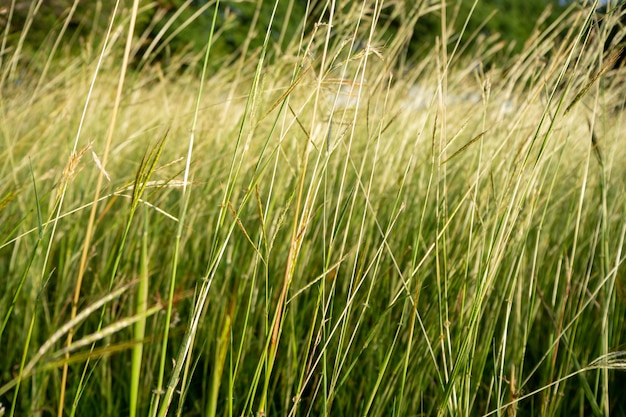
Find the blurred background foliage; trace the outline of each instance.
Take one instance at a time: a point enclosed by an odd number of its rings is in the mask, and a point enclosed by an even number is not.
[[[388,0],[384,5],[378,26],[384,30],[382,42],[389,42],[409,20],[411,32],[406,41],[407,55],[415,58],[426,52],[435,45],[436,38],[441,36],[441,22],[445,16],[449,43],[457,42],[455,36],[468,22],[464,38],[470,44],[485,37],[504,45],[501,49],[508,54],[518,52],[535,30],[547,27],[566,8],[557,0],[483,0],[476,2],[462,0],[448,1],[444,15],[440,0]],[[114,0],[0,0],[0,28],[8,37],[1,54],[8,57],[17,46],[26,56],[51,50],[45,46],[55,41],[63,26],[68,25],[63,37],[62,49],[74,53],[84,53],[85,45],[92,41],[97,41],[105,31],[115,4]],[[136,29],[137,45],[134,55],[136,61],[142,65],[156,60],[166,64],[173,54],[201,54],[208,38],[215,6],[215,0],[158,0],[140,2],[141,12]],[[221,0],[216,23],[218,30],[213,49],[214,62],[220,66],[226,60],[257,51],[262,44],[265,31],[270,22],[275,2],[270,0]],[[291,42],[299,41],[303,26],[306,34],[315,29],[315,23],[328,20],[328,0],[279,0],[271,34],[272,50],[280,53]],[[363,6],[361,1],[336,0],[336,14],[346,8]],[[133,0],[121,0],[121,11],[128,10]],[[123,11],[118,19],[126,19]],[[249,38],[248,33],[257,34]]]

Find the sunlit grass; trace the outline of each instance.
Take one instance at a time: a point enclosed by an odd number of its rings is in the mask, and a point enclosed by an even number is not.
[[[382,11],[378,2],[356,2],[341,10],[328,5],[321,20],[283,51],[273,48],[271,33],[264,27],[265,47],[229,60],[231,66],[214,69],[210,50],[202,57],[181,56],[190,68],[122,61],[134,50],[125,35],[138,9],[120,9],[105,40],[92,42],[81,57],[59,49],[44,73],[8,52],[2,64],[0,206],[0,274],[6,279],[0,299],[1,399],[5,415],[396,415],[623,415],[624,357],[624,242],[626,227],[623,72],[601,62],[600,40],[586,39],[587,12],[573,10],[529,40],[523,53],[513,60],[485,66],[504,46],[480,34],[444,32],[422,60],[411,62],[403,54],[410,32],[423,13],[442,13],[439,1],[406,11],[394,40],[386,38],[380,13],[404,8],[392,2]]]

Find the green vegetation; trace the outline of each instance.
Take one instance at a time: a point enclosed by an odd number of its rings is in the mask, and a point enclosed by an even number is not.
[[[137,38],[133,53],[138,60],[169,62],[171,54],[202,54],[211,25],[214,0],[160,0],[142,5],[135,27]],[[498,37],[506,41],[515,52],[520,52],[528,38],[539,29],[546,29],[564,10],[557,0],[488,0],[477,2],[447,2],[446,25],[451,33],[461,33],[466,26],[466,32]],[[65,41],[72,43],[76,53],[83,47],[78,40],[81,36],[102,36],[106,29],[109,17],[116,2],[88,2],[76,0],[49,0],[38,5],[30,0],[17,0],[9,27],[9,39],[19,37],[30,15],[36,15],[35,23],[29,29],[25,44],[27,48],[37,50],[59,22],[67,21]],[[212,65],[217,66],[225,59],[260,48],[274,9],[274,2],[230,0],[222,0],[216,22],[217,30],[214,39]],[[408,34],[412,39],[406,46],[411,54],[426,55],[429,48],[441,34],[441,8],[437,1],[395,1],[382,4],[378,27],[385,30],[385,39],[388,43],[403,26],[407,17],[419,10],[419,17]],[[283,0],[276,5],[271,34],[271,52],[282,53],[292,39],[299,36],[303,25],[306,31],[311,31],[328,7],[324,0]],[[0,28],[6,25],[9,13],[8,7],[0,11]],[[340,1],[335,4],[336,9],[346,11],[352,6],[352,1]],[[121,0],[122,7],[131,5],[132,0]]]
[[[117,9],[91,11],[111,24],[82,34],[70,29],[71,15],[63,14],[35,51],[27,49],[28,21],[19,32],[4,31],[0,56],[0,158],[0,283],[0,415],[301,416],[530,415],[625,415],[626,276],[624,270],[626,227],[626,145],[624,135],[624,70],[614,70],[602,52],[603,39],[588,38],[589,11],[572,8],[539,30],[515,53],[498,37],[471,30],[455,31],[457,17],[437,0],[408,9],[406,2],[389,0],[383,7],[377,2],[318,2],[305,20],[292,21],[289,13],[271,13],[228,50],[222,23],[229,15],[228,3],[205,3],[203,51],[171,48],[166,66],[138,27],[154,20],[137,2],[126,2]],[[420,49],[423,59],[415,60],[410,40],[430,18],[446,23],[433,43]],[[282,9],[296,2],[278,0]]]

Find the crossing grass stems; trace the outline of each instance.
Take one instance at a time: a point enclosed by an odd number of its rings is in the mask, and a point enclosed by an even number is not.
[[[150,5],[115,6],[105,37],[87,37],[80,57],[63,48],[68,26],[62,22],[38,51],[26,52],[21,46],[38,14],[36,2],[17,42],[4,32],[0,57],[1,176],[0,185],[0,274],[5,277],[0,298],[0,402],[2,415],[379,415],[626,415],[623,405],[625,312],[624,249],[626,218],[623,72],[602,55],[602,40],[588,37],[591,12],[573,6],[550,26],[539,25],[520,55],[509,57],[499,38],[455,29],[468,27],[445,2],[362,1],[343,4],[331,0],[308,5],[298,37],[276,45],[271,27],[250,27],[249,36],[265,36],[261,50],[240,49],[236,58],[211,54],[220,2],[202,6],[215,15],[203,56],[182,55],[186,68],[151,63],[133,66],[134,23]],[[418,61],[404,52],[419,19],[432,12],[441,17],[442,34]],[[390,20],[397,26],[395,36],[386,36]],[[416,85],[426,96],[415,97]]]

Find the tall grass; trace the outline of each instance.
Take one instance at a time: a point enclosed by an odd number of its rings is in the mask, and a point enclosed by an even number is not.
[[[210,48],[220,29],[213,26],[203,56],[179,56],[184,65],[161,66],[147,56],[134,56],[133,22],[143,13],[140,6],[115,8],[106,37],[88,39],[80,57],[61,47],[68,25],[64,21],[39,50],[26,55],[23,45],[37,10],[14,48],[5,31],[2,43],[0,114],[0,219],[0,347],[0,400],[4,415],[518,415],[625,415],[624,390],[626,184],[623,70],[614,70],[601,52],[602,38],[589,36],[590,12],[573,8],[548,28],[540,25],[519,56],[509,57],[497,38],[454,30],[456,13],[439,1],[417,3],[365,1],[342,5],[329,1],[307,12],[300,38],[291,39],[286,47],[274,47],[271,28],[250,27],[249,36],[265,36],[262,50],[243,48],[221,68]],[[418,61],[403,54],[414,28],[427,13],[440,13],[443,32]],[[387,36],[391,20],[397,25],[395,36]],[[221,13],[217,1],[206,12]]]

